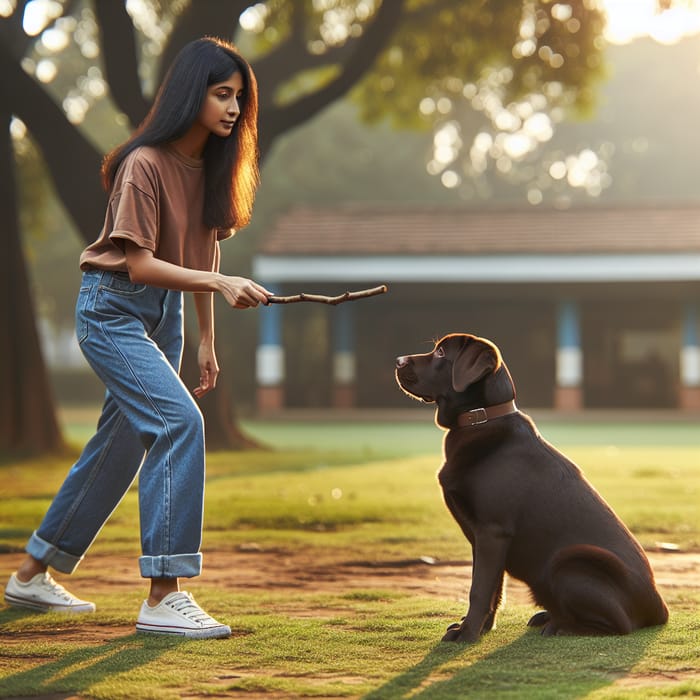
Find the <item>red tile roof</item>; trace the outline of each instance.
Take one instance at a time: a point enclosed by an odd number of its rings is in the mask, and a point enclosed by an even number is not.
[[[700,252],[700,206],[678,206],[594,207],[559,210],[551,208],[525,208],[461,209],[446,207],[393,206],[389,207],[350,205],[323,209],[297,208],[280,217],[258,250],[261,255],[437,255],[454,254],[657,253]]]

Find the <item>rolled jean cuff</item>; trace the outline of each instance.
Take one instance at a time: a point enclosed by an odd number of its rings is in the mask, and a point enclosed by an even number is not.
[[[201,575],[202,565],[202,553],[196,553],[194,554],[166,555],[156,556],[143,556],[139,558],[139,563],[141,576],[145,578],[174,578],[183,577],[187,578]]]
[[[61,550],[58,547],[40,538],[35,531],[30,538],[25,549],[28,554],[45,565],[50,566],[61,573],[72,574],[84,557],[83,556],[73,555]]]

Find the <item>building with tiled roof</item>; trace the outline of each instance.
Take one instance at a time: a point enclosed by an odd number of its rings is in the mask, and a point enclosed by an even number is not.
[[[700,253],[700,207],[658,208],[642,206],[631,209],[609,208],[553,209],[529,208],[467,210],[446,208],[369,208],[346,206],[325,210],[302,208],[293,210],[279,220],[261,247],[260,254],[274,256],[368,255],[476,255],[500,253],[551,254],[591,253],[690,252]]]
[[[698,327],[698,299],[700,276],[700,207],[667,206],[601,207],[558,209],[534,208],[432,208],[406,205],[389,207],[347,206],[324,209],[298,208],[279,218],[254,257],[254,277],[280,294],[311,292],[332,294],[382,283],[390,288],[385,296],[334,306],[300,304],[269,307],[262,316],[257,365],[260,409],[294,406],[331,406],[386,407],[406,404],[393,379],[393,362],[396,355],[426,351],[430,340],[449,332],[470,332],[490,338],[499,345],[514,377],[523,407],[588,408],[700,408],[700,355]]]

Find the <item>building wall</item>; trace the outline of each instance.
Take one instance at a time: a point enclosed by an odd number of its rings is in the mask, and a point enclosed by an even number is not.
[[[406,407],[408,400],[399,389],[393,376],[396,356],[431,351],[435,340],[450,332],[465,332],[487,337],[499,346],[516,383],[519,404],[525,408],[547,408],[555,406],[558,309],[564,299],[575,306],[580,327],[582,365],[581,408],[674,408],[680,406],[680,358],[683,339],[683,308],[700,295],[694,283],[561,285],[407,284],[390,285],[389,295],[354,302],[356,379],[353,404],[360,408]],[[291,305],[284,309],[285,375],[285,407],[327,407],[333,405],[332,330],[338,307],[307,305]]]
[[[398,355],[423,353],[432,350],[435,340],[449,333],[470,333],[488,338],[498,345],[513,375],[518,377],[518,396],[530,406],[549,406],[552,401],[554,369],[554,318],[553,305],[548,302],[510,302],[480,299],[454,299],[436,304],[427,300],[398,305],[388,316],[379,309],[363,312],[358,334],[363,340],[358,349],[358,373],[357,404],[363,406],[405,406],[406,398],[398,389],[393,374],[395,359]]]
[[[589,301],[582,306],[582,329],[584,357],[584,405],[590,408],[671,408],[677,406],[680,374],[679,361],[681,344],[680,305],[648,300],[642,304],[631,301]]]

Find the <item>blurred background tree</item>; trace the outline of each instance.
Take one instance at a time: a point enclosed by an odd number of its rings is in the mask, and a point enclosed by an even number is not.
[[[78,232],[79,247],[94,239],[101,226],[106,198],[97,177],[102,154],[121,141],[145,114],[164,69],[184,43],[207,33],[233,39],[250,59],[260,82],[260,145],[263,162],[278,139],[349,95],[363,120],[386,123],[393,136],[397,128],[433,130],[433,147],[427,165],[442,189],[458,189],[470,175],[529,181],[539,177],[532,165],[564,114],[588,114],[595,103],[596,87],[604,76],[602,59],[604,16],[593,1],[499,0],[270,0],[263,2],[160,0],[95,1],[83,0],[0,0],[0,116],[3,137],[0,149],[0,211],[6,254],[0,263],[5,287],[0,303],[0,316],[7,331],[0,342],[0,450],[41,452],[59,448],[63,444],[35,324],[35,310],[22,245],[22,234],[46,228],[46,221],[67,217]],[[235,447],[247,443],[235,424],[231,385],[224,383],[203,403],[210,449]],[[61,206],[41,209],[47,201],[42,174],[48,174]],[[61,246],[62,228],[54,229],[54,239],[39,238],[35,246]],[[532,203],[546,195],[542,185],[528,188]],[[455,167],[467,151],[470,161],[468,169]],[[357,153],[337,155],[340,168]],[[58,267],[50,274],[79,274]]]

